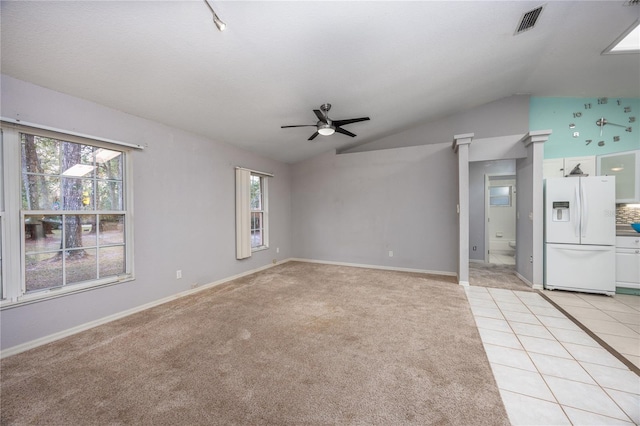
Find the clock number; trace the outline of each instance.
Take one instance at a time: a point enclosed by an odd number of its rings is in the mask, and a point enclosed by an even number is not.
[[[592,104],[590,103],[586,103],[585,105],[584,103],[584,108],[587,109],[591,109]]]
[[[636,118],[632,116],[633,117],[629,117],[629,123],[634,123],[636,120]]]
[[[632,127],[627,127],[625,130],[628,132],[632,132]]]
[[[598,143],[598,147],[599,146],[601,147],[605,145],[605,142],[603,141],[599,141]]]
[[[592,140],[586,140],[586,145],[590,145],[588,144],[592,143]]]
[[[580,118],[582,115],[582,113],[580,112],[574,112],[573,115],[574,118]]]
[[[597,101],[598,105],[603,105],[608,103],[608,98],[604,97],[600,98],[598,98]]]
[[[620,140],[620,136],[614,136],[613,139],[614,142],[619,142]]]
[[[631,107],[629,106],[625,107],[624,108],[624,112],[627,113],[631,112]]]

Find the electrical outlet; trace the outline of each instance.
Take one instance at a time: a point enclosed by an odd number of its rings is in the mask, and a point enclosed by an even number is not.
[[[390,250],[388,253],[389,257],[393,257],[394,255],[393,251]]]
[[[533,256],[530,256],[530,261],[529,259],[530,263],[533,263]]]
[[[177,270],[176,273],[176,279],[181,279],[182,277],[182,272],[181,270]]]
[[[277,263],[277,259],[273,259],[272,262],[274,265]]]
[[[279,253],[279,248],[280,247],[276,248],[276,253]]]

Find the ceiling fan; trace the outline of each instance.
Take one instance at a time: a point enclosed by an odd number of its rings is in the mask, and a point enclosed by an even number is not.
[[[369,117],[356,118],[341,120],[331,120],[328,116],[328,112],[331,108],[331,104],[326,103],[320,106],[320,110],[313,110],[319,121],[315,124],[309,125],[299,125],[281,126],[281,128],[304,127],[316,127],[316,132],[309,137],[308,140],[312,140],[319,135],[328,136],[337,132],[354,138],[356,135],[342,128],[341,126],[358,122],[371,120]]]

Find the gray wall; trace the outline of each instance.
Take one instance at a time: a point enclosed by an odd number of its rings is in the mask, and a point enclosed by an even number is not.
[[[2,116],[111,139],[145,145],[147,149],[133,153],[135,267],[136,280],[0,311],[1,335],[0,347],[4,349],[64,330],[187,290],[193,283],[206,284],[270,264],[273,259],[292,258],[290,165],[266,159],[245,151],[192,134],[14,79],[2,76]],[[235,206],[234,169],[236,165],[273,173],[275,177],[269,183],[270,233],[271,249],[255,253],[249,260],[235,260]],[[176,269],[182,269],[183,279],[175,280]],[[275,254],[275,247],[280,247],[280,254]]]
[[[469,162],[469,208],[470,214],[469,233],[469,259],[484,261],[485,245],[485,180],[485,174],[499,174],[514,175],[516,171],[516,165],[515,160],[494,160],[490,161]],[[475,252],[473,249],[474,245],[476,248]]]
[[[510,97],[504,98],[435,120],[417,125],[407,130],[367,143],[343,150],[340,152],[360,152],[401,147],[421,145],[427,143],[450,143],[456,134],[474,133],[474,139],[488,138],[516,134],[526,134],[529,130],[529,95],[515,95]]]
[[[293,245],[295,255],[300,258],[416,269],[454,273],[457,269],[457,216],[456,212],[457,194],[457,158],[451,147],[451,142],[434,144],[389,150],[337,155],[328,153],[294,165],[292,171],[292,191]],[[389,250],[394,251],[394,257],[388,257]]]

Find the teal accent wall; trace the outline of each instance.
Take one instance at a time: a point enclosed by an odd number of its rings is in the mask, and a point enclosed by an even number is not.
[[[640,149],[640,98],[569,98],[547,97],[530,97],[529,126],[530,130],[544,130],[549,129],[553,131],[548,140],[544,145],[544,158],[556,158],[606,154]],[[596,123],[602,116],[609,122],[626,126],[622,127],[607,124],[600,128]],[[627,127],[631,128],[631,132],[626,131]],[[587,145],[588,140],[592,141]],[[574,137],[576,131],[578,135]]]

